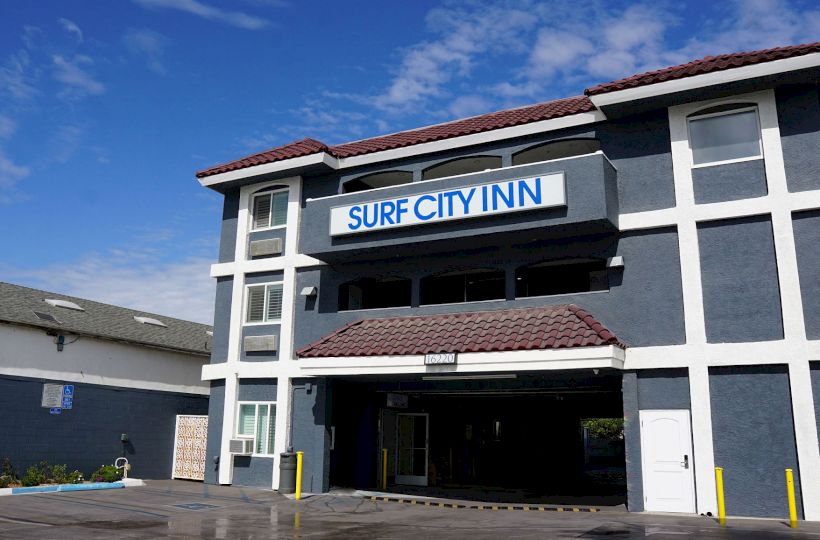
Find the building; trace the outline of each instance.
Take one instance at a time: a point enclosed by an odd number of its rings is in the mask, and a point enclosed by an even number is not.
[[[207,415],[209,386],[201,381],[200,374],[210,355],[210,326],[0,282],[0,409],[3,413],[3,428],[0,437],[0,459],[8,458],[21,476],[29,466],[45,460],[52,464],[65,464],[88,475],[102,464],[112,464],[117,457],[125,456],[132,466],[132,478],[171,478],[177,415]]]
[[[630,510],[716,514],[715,466],[724,468],[728,515],[787,516],[785,468],[794,469],[800,517],[820,520],[820,458],[817,421],[820,404],[820,214],[820,43],[711,57],[589,88],[582,95],[333,146],[309,138],[198,172],[199,183],[225,195],[220,252],[211,274],[217,279],[214,352],[202,375],[211,385],[208,483],[277,487],[279,453],[290,447],[305,452],[305,491],[322,492],[332,485],[372,488],[382,485],[382,449],[387,451],[387,483],[391,489],[421,485],[520,488],[549,497],[619,494],[594,474],[625,470],[626,486],[621,493]],[[623,443],[593,439],[589,420],[625,418]]]

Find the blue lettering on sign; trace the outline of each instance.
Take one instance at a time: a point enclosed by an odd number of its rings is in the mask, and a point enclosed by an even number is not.
[[[57,407],[53,408],[50,408],[49,413],[52,414],[61,414],[61,408]]]
[[[62,409],[72,409],[73,407],[73,398],[69,396],[63,396],[62,401]]]
[[[361,211],[361,207],[357,205],[350,208],[349,213],[348,213],[351,220],[348,224],[348,228],[355,231],[361,227],[362,221],[360,215]]]
[[[63,395],[69,397],[73,397],[74,391],[74,385],[64,385],[63,390]]]
[[[426,221],[433,218],[436,212],[434,211],[427,213],[421,214],[420,209],[421,203],[425,201],[430,201],[435,203],[436,198],[431,195],[421,195],[417,200],[414,206],[414,213],[417,218],[423,221]]]

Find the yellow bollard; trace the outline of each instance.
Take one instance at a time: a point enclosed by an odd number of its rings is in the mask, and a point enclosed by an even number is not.
[[[795,496],[794,485],[793,470],[789,468],[785,469],[788,501],[790,528],[797,528],[797,516]]]
[[[718,518],[719,524],[725,526],[726,522],[725,501],[724,496],[723,473],[723,467],[716,467],[715,470],[716,486],[718,510]]]
[[[388,451],[385,447],[382,450],[382,489],[385,490],[387,489],[387,480],[388,458]]]
[[[296,477],[295,500],[301,500],[302,482],[303,460],[303,452],[298,450],[297,455],[297,464]]]

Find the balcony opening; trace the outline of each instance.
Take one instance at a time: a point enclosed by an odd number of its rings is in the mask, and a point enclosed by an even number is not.
[[[484,269],[474,269],[476,270],[449,272],[426,277],[421,280],[421,303],[429,305],[505,299],[505,274],[504,270]]]
[[[513,155],[512,162],[513,166],[583,155],[590,154],[600,150],[600,142],[596,139],[574,139],[549,142],[528,148]]]
[[[577,260],[545,261],[516,269],[516,298],[600,291],[609,290],[608,276],[605,260],[590,260]]]
[[[367,175],[350,180],[343,184],[343,193],[350,193],[370,190],[378,188],[394,186],[411,183],[413,180],[413,173],[408,171],[386,171]]]
[[[341,285],[339,289],[339,310],[376,309],[394,307],[409,307],[411,303],[411,279],[396,277],[391,277],[382,279],[358,279]]]
[[[490,169],[497,169],[502,167],[502,160],[500,156],[472,156],[470,157],[458,158],[435,165],[426,169],[422,173],[422,180],[429,180],[446,177],[464,174],[479,172]]]

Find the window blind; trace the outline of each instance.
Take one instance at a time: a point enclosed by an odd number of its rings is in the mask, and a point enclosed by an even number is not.
[[[252,404],[243,404],[240,406],[239,419],[239,424],[237,428],[237,434],[245,436],[254,436],[255,421],[256,413],[256,405]]]
[[[277,284],[275,285],[269,285],[267,291],[268,298],[267,315],[265,320],[277,320],[281,318],[283,297],[283,288],[282,284]]]
[[[269,426],[269,420],[268,405],[259,405],[257,409],[256,437],[255,452],[259,454],[264,454],[269,453],[267,447],[267,437]]]
[[[246,322],[263,322],[265,311],[265,286],[254,286],[248,288],[248,298]]]
[[[271,204],[271,194],[259,195],[254,198],[253,219],[253,229],[265,228],[270,226]]]

